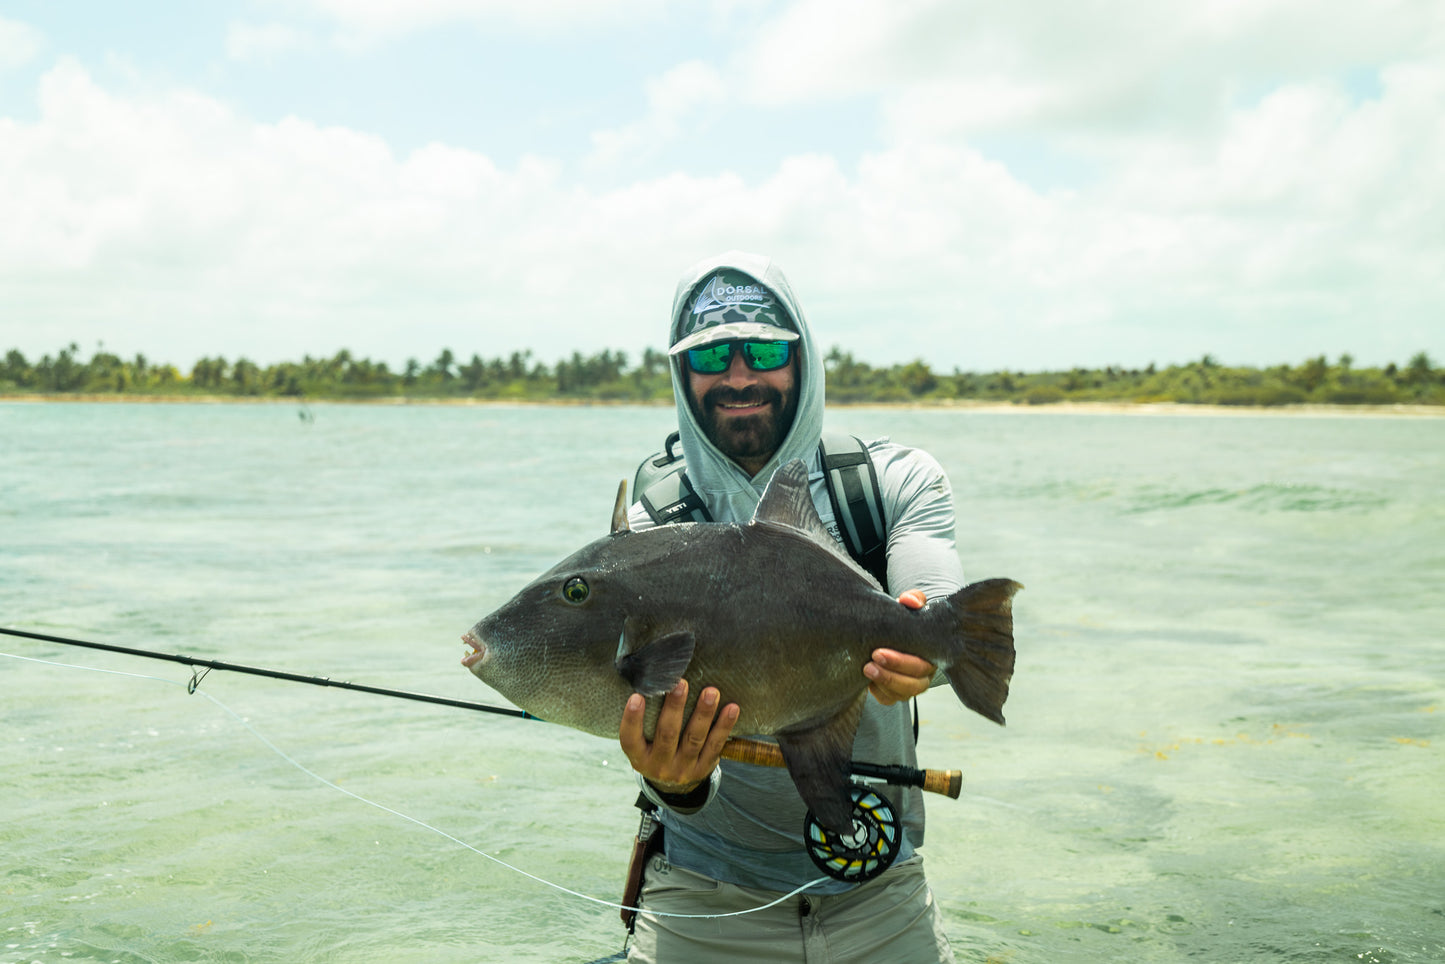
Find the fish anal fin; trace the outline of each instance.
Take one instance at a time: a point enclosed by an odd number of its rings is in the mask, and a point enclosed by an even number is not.
[[[855,700],[834,717],[822,725],[799,731],[780,732],[775,735],[798,793],[821,825],[838,835],[850,835],[853,831],[853,805],[849,790],[851,779],[850,767],[853,743],[868,690],[863,690]]]
[[[632,647],[626,632],[616,660],[616,671],[631,685],[634,691],[646,696],[662,695],[672,690],[683,676],[691,662],[695,646],[695,638],[692,632],[681,630],[660,635],[640,646]]]

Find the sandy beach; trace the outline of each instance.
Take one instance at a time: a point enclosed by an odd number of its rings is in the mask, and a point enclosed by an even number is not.
[[[1400,404],[1386,405],[1349,405],[1303,404],[1276,406],[1236,406],[1149,402],[1060,402],[1037,405],[1004,402],[948,399],[934,401],[888,402],[828,402],[831,408],[874,409],[944,409],[994,414],[1033,415],[1073,415],[1096,414],[1154,416],[1247,416],[1272,415],[1328,417],[1445,417],[1445,406]],[[277,404],[314,406],[331,404],[464,406],[647,406],[672,406],[672,400],[645,403],[632,400],[583,399],[515,400],[502,399],[356,398],[317,398],[311,399],[199,395],[125,395],[94,393],[68,394],[0,394],[0,402],[45,403],[176,404]]]

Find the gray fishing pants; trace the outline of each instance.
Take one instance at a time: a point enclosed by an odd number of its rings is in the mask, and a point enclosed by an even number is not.
[[[818,964],[933,964],[954,961],[935,902],[926,881],[920,855],[900,863],[880,877],[841,895],[810,896],[805,892],[764,911],[734,917],[695,919],[659,916],[648,911],[682,914],[722,914],[754,908],[777,899],[780,894],[725,884],[671,865],[658,853],[647,864],[637,921],[628,959],[629,964],[735,964],[740,961]]]

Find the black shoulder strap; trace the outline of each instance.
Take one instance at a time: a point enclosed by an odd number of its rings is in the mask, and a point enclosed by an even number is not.
[[[865,444],[855,436],[826,433],[820,443],[820,454],[832,506],[846,547],[855,560],[887,589],[886,522],[876,471]]]
[[[692,487],[686,475],[684,457],[680,452],[674,453],[673,448],[680,438],[679,433],[673,432],[667,437],[663,450],[645,459],[639,466],[634,479],[633,496],[635,502],[640,502],[655,524],[662,525],[677,522],[709,522],[713,520],[705,504]]]
[[[820,456],[824,468],[830,500],[848,551],[861,566],[876,578],[884,590],[888,590],[886,546],[887,523],[875,467],[865,444],[855,436],[825,433],[820,441]],[[912,700],[912,725],[915,745],[919,740],[920,722],[917,697]]]
[[[633,502],[638,501],[641,492],[656,479],[670,471],[674,463],[682,463],[684,456],[679,452],[674,452],[674,447],[680,442],[680,432],[674,431],[667,436],[662,450],[645,459],[638,465],[633,484]]]

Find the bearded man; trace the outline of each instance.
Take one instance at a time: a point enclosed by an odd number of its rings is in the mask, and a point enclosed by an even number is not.
[[[720,706],[716,689],[706,689],[685,720],[686,680],[667,696],[651,743],[643,735],[644,699],[634,694],[624,713],[619,739],[647,797],[657,806],[665,842],[646,866],[629,960],[634,962],[845,961],[933,962],[954,960],[916,848],[924,843],[923,797],[917,788],[891,788],[904,830],[898,858],[885,873],[861,884],[829,879],[762,912],[722,916],[771,903],[819,877],[800,835],[806,810],[787,771],[719,760],[739,713],[735,704]],[[680,441],[690,488],[712,521],[747,523],[775,470],[795,458],[808,463],[813,501],[826,528],[839,532],[819,451],[824,412],[824,365],[798,301],[781,269],[765,256],[733,251],[698,263],[684,274],[675,291],[668,341]],[[887,586],[908,588],[899,601],[915,608],[927,597],[947,595],[965,584],[955,543],[952,489],[938,462],[923,451],[879,439],[866,445],[877,476],[886,531]],[[865,707],[854,744],[854,758],[917,765],[907,701],[930,688],[936,668],[927,661],[880,646],[864,670],[874,698]],[[663,522],[641,501],[630,510],[630,526],[636,531]]]

